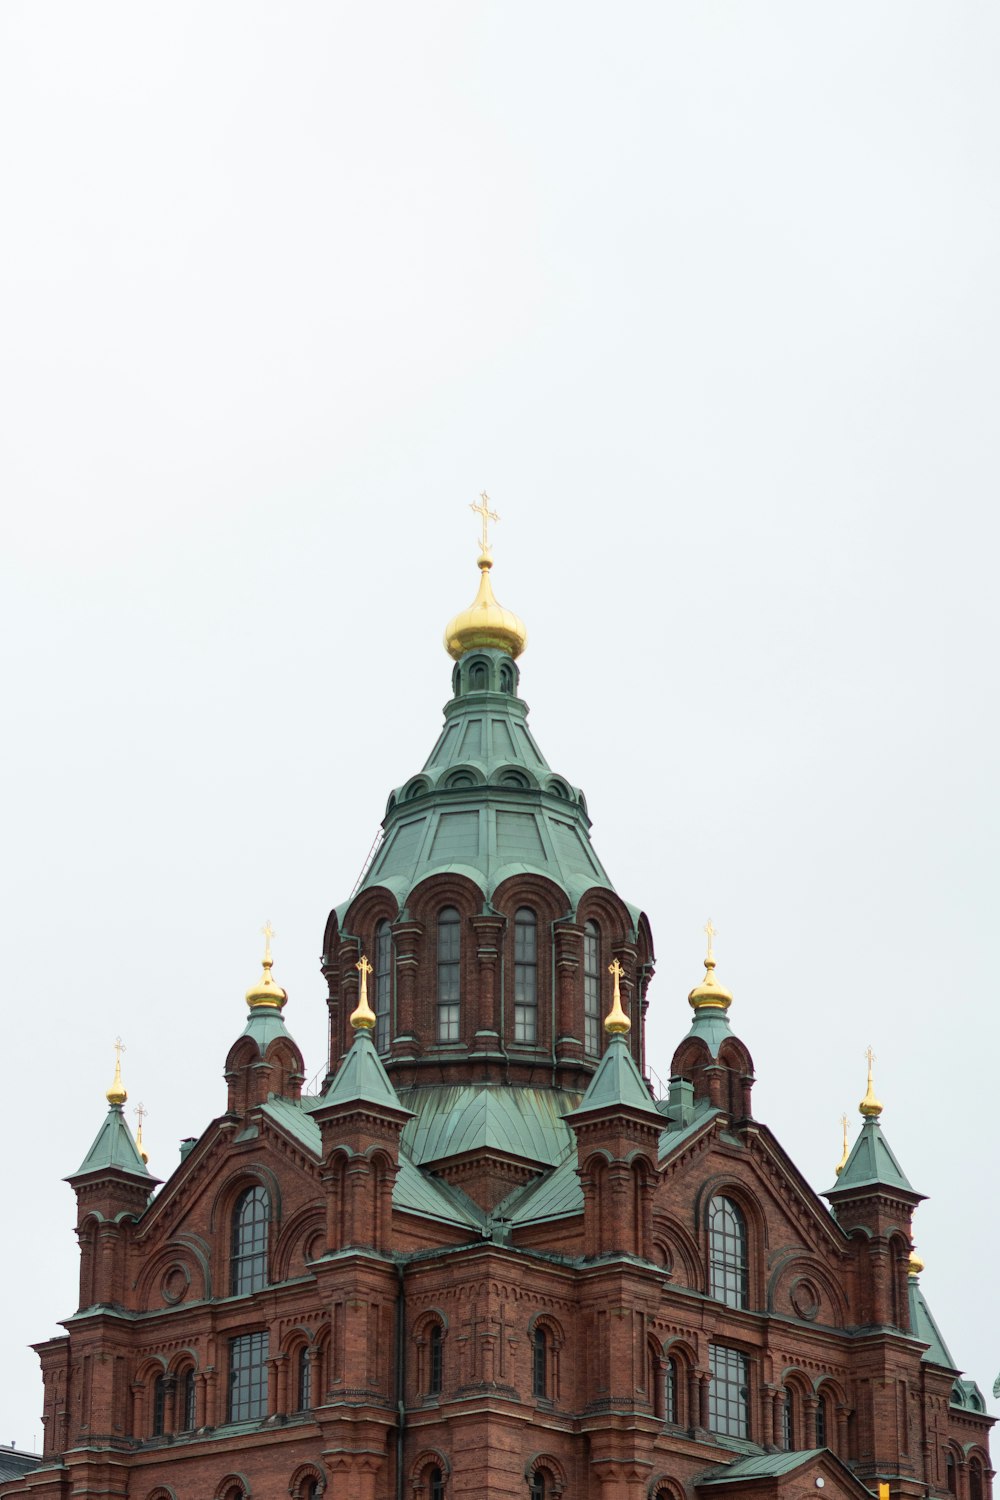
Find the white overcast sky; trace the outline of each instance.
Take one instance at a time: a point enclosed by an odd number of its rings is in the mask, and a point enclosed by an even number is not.
[[[0,12],[0,645],[3,655],[4,1232],[0,1237],[0,1439],[30,1447],[40,1434],[41,1384],[28,1342],[51,1336],[77,1303],[72,1172],[100,1126],[120,1032],[130,1104],[145,1102],[151,1169],[162,1177],[225,1103],[224,1055],[240,1030],[268,916],[291,1028],[313,1074],[324,1066],[324,988],[317,962],[327,910],[350,894],[392,788],[423,764],[450,689],[442,626],[475,592],[476,523],[466,507],[485,486],[497,509],[495,590],[530,627],[521,685],[549,762],[587,792],[596,846],[620,892],[649,912],[659,957],[650,1010],[650,1061],[662,1075],[685,1028],[710,913],[733,1022],[757,1063],[756,1106],[818,1191],[831,1185],[845,1109],[854,1133],[871,1042],[887,1137],[925,1202],[915,1214],[925,1291],[959,1365],[989,1390],[999,1365],[997,1172],[996,754],[998,295],[1000,256],[1000,9],[989,3],[398,4],[8,4]]]

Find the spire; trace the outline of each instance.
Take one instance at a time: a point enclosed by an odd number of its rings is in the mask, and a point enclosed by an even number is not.
[[[866,1095],[859,1105],[859,1112],[867,1119],[877,1120],[883,1111],[883,1106],[875,1095],[873,1083],[873,1063],[876,1059],[870,1044],[866,1051],[866,1057],[868,1066]]]
[[[252,1011],[260,1009],[281,1009],[288,999],[286,991],[275,983],[271,973],[273,962],[271,951],[271,940],[275,935],[269,919],[261,930],[265,938],[265,949],[261,979],[246,992],[246,1001]]]
[[[477,648],[501,650],[516,659],[523,651],[527,643],[527,633],[523,622],[512,612],[500,607],[493,594],[490,575],[493,564],[492,550],[489,545],[488,522],[500,520],[497,513],[489,508],[489,496],[483,491],[479,504],[472,503],[470,508],[482,518],[482,531],[478,561],[481,576],[478,593],[472,605],[455,616],[446,627],[444,639],[446,650],[456,660],[468,651]]]
[[[127,1092],[123,1086],[121,1072],[121,1055],[126,1049],[119,1035],[114,1042],[116,1056],[114,1076],[112,1084],[105,1094],[110,1105],[121,1107],[127,1100]]]
[[[846,1113],[842,1116],[843,1138],[843,1149],[841,1159],[835,1170],[836,1177],[839,1178],[847,1162],[849,1154],[848,1129],[848,1118]]]
[[[688,1001],[696,1013],[707,1010],[727,1011],[732,1002],[732,994],[718,984],[714,976],[716,964],[713,949],[713,942],[716,931],[710,917],[704,929],[708,939],[707,953],[704,962],[706,972],[702,982],[689,992]]]
[[[377,1019],[368,1002],[367,989],[367,977],[372,971],[372,966],[363,953],[355,966],[360,974],[360,991],[358,1004],[350,1017],[350,1024],[356,1031],[363,1030],[370,1031],[375,1028]]]
[[[149,1112],[141,1102],[133,1109],[138,1122],[135,1138],[136,1148],[144,1164],[148,1165],[148,1154],[144,1148],[142,1135],[143,1121]]]
[[[604,1029],[610,1036],[625,1035],[631,1030],[631,1021],[624,1011],[621,1003],[620,990],[620,980],[624,971],[616,956],[609,968],[609,972],[613,975],[613,1002],[611,1011],[604,1022]]]

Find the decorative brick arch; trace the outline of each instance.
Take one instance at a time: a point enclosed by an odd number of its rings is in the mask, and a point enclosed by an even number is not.
[[[325,1208],[310,1204],[297,1211],[282,1228],[272,1254],[272,1260],[275,1279],[279,1281],[289,1279],[294,1273],[291,1266],[297,1261],[301,1261],[301,1270],[305,1271],[310,1241],[320,1232],[325,1236],[326,1223]]]
[[[213,1500],[251,1500],[251,1490],[246,1476],[238,1472],[232,1472],[224,1476],[220,1481],[213,1493]]]
[[[660,1475],[655,1477],[650,1481],[647,1492],[648,1500],[687,1500],[683,1485],[677,1480],[667,1475]]]
[[[327,1481],[324,1473],[318,1464],[308,1462],[298,1466],[293,1472],[288,1485],[288,1493],[292,1500],[303,1500],[307,1484],[311,1481],[317,1485],[319,1495],[323,1495],[327,1487]]]
[[[172,1487],[165,1485],[157,1485],[154,1489],[149,1492],[144,1500],[176,1500],[176,1494]]]
[[[428,1448],[421,1451],[411,1467],[409,1480],[411,1493],[413,1500],[425,1500],[429,1495],[429,1478],[431,1471],[435,1468],[439,1469],[446,1487],[451,1475],[451,1465],[446,1455],[438,1450]]]
[[[553,1493],[558,1496],[564,1493],[567,1483],[566,1472],[561,1462],[549,1452],[541,1452],[534,1455],[525,1466],[524,1476],[529,1486],[539,1473],[546,1473],[551,1480]]]

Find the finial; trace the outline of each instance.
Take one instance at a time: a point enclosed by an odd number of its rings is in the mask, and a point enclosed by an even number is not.
[[[925,1267],[925,1262],[916,1252],[915,1247],[912,1247],[908,1262],[908,1275],[914,1278],[918,1277]]]
[[[106,1097],[111,1106],[121,1108],[127,1100],[127,1092],[123,1086],[121,1072],[121,1055],[126,1049],[120,1036],[117,1036],[114,1044],[116,1057],[114,1077],[111,1087],[107,1090]]]
[[[377,1019],[368,1002],[367,989],[367,977],[372,971],[372,966],[363,953],[355,965],[360,975],[360,991],[358,1004],[350,1017],[350,1023],[355,1030],[371,1030],[375,1027]]]
[[[143,1103],[141,1102],[135,1107],[134,1112],[138,1122],[135,1140],[136,1147],[142,1159],[143,1163],[148,1165],[148,1154],[144,1148],[142,1134],[143,1122],[148,1113]]]
[[[612,1008],[604,1023],[604,1029],[610,1036],[627,1034],[631,1028],[631,1021],[622,1006],[620,991],[620,981],[625,971],[616,956],[607,968],[613,977],[613,1001]]]
[[[251,1009],[267,1008],[281,1009],[287,1001],[287,992],[274,981],[271,971],[273,966],[271,950],[271,942],[275,935],[271,922],[267,920],[261,929],[261,933],[265,938],[265,949],[262,964],[262,978],[246,992],[246,1000]]]
[[[859,1112],[867,1119],[877,1120],[883,1111],[883,1105],[876,1097],[873,1084],[873,1064],[876,1059],[870,1044],[865,1053],[868,1065],[867,1076],[867,1089],[865,1097],[859,1104]]]
[[[478,593],[472,605],[454,617],[446,628],[444,640],[446,649],[456,661],[467,651],[477,648],[504,651],[516,659],[527,644],[527,633],[523,622],[512,612],[501,607],[495,598],[489,576],[493,561],[489,540],[489,521],[498,522],[500,517],[490,506],[488,494],[483,490],[478,503],[471,503],[470,507],[481,519],[481,533],[478,563],[481,575]]]
[[[843,1150],[841,1159],[835,1170],[835,1175],[839,1178],[847,1162],[849,1154],[848,1133],[848,1117],[846,1113],[842,1115],[843,1139]]]
[[[691,991],[688,998],[694,1010],[711,1009],[727,1010],[732,1001],[732,995],[717,983],[714,976],[716,961],[714,957],[714,938],[718,933],[710,917],[703,930],[707,936],[707,950],[704,962],[706,972],[702,982]]]
[[[489,508],[489,496],[484,490],[480,495],[480,504],[471,503],[470,508],[481,517],[482,531],[479,563],[480,567],[491,566],[491,550],[489,544],[488,525],[489,521],[499,522],[500,518],[498,514]]]

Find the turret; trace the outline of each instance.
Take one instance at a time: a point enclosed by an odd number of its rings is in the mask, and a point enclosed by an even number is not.
[[[684,1084],[690,1085],[694,1100],[706,1100],[711,1106],[727,1112],[734,1121],[751,1118],[751,1095],[754,1078],[753,1062],[748,1050],[731,1030],[727,1014],[734,998],[715,978],[714,938],[716,931],[710,918],[705,927],[708,940],[704,979],[689,993],[688,1000],[694,1013],[690,1029],[676,1050],[671,1064],[672,1100],[685,1093]]]
[[[300,1098],[304,1072],[304,1064],[301,1052],[286,1028],[282,1013],[288,998],[286,991],[274,981],[271,941],[275,934],[269,921],[262,930],[266,940],[261,979],[245,993],[250,1013],[243,1032],[228,1054],[225,1071],[228,1088],[228,1112],[241,1116],[266,1101],[269,1095],[287,1098],[295,1102]]]

